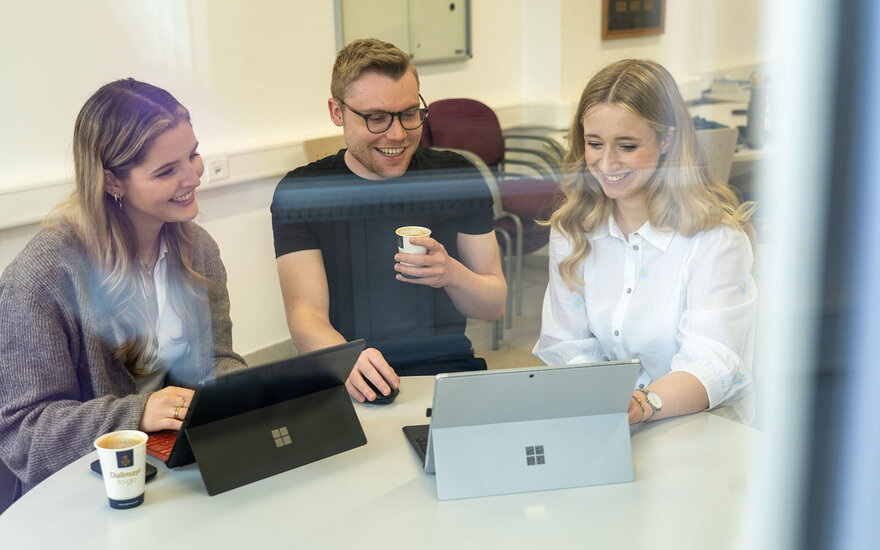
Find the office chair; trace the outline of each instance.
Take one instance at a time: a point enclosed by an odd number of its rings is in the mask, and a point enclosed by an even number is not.
[[[512,300],[513,294],[510,283],[511,271],[511,257],[513,250],[512,241],[509,230],[498,225],[499,221],[509,219],[515,228],[521,228],[522,224],[518,216],[503,210],[500,192],[495,177],[483,161],[474,153],[464,150],[449,148],[432,147],[433,149],[451,151],[461,155],[467,159],[480,173],[488,187],[493,200],[493,219],[495,223],[495,229],[499,244],[504,252],[502,256],[503,260],[502,266],[508,285],[508,290],[506,299],[505,318],[499,319],[493,322],[492,349],[497,351],[499,347],[498,341],[503,338],[503,324],[506,317],[507,328],[512,328]]]
[[[555,179],[562,179],[561,167],[566,151],[560,141],[551,136],[558,135],[567,135],[567,129],[561,129],[544,126],[524,125],[506,129],[503,133],[507,147],[507,151],[519,151],[522,146],[530,151],[539,153],[541,158],[551,167]],[[511,143],[515,147],[510,147]]]
[[[428,106],[429,114],[423,126],[421,145],[466,150],[476,154],[495,176],[500,200],[500,210],[508,215],[496,219],[495,227],[513,234],[515,242],[514,260],[515,264],[513,285],[517,315],[522,314],[522,274],[523,256],[544,246],[549,241],[549,229],[535,224],[536,220],[547,219],[563,196],[559,189],[561,150],[542,150],[506,147],[505,138],[494,110],[474,99],[446,99],[433,102]],[[542,179],[514,177],[510,165],[526,167],[541,175]],[[534,156],[536,160],[530,161],[508,156],[510,152]],[[534,136],[518,131],[513,139],[524,140]],[[499,231],[499,243],[504,235]],[[541,137],[540,143],[549,138]],[[508,329],[512,325],[508,319]]]
[[[345,136],[342,134],[337,135],[307,140],[303,142],[303,146],[307,162],[311,163],[331,155],[335,155],[339,150],[346,147]]]
[[[464,98],[437,100],[428,106],[429,115],[423,128],[421,145],[427,147],[431,146],[452,147],[472,151],[482,159],[499,180],[508,179],[508,175],[524,175],[512,166],[524,167],[544,179],[559,179],[561,162],[564,152],[559,144],[547,136],[534,134],[526,128],[518,128],[506,133],[502,130],[497,117],[491,108],[477,100]],[[526,147],[512,147],[507,144],[508,139],[521,145],[533,141],[536,146]]]

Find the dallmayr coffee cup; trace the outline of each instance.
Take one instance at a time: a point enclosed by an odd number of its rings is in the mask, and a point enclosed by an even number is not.
[[[146,460],[146,444],[148,437],[144,432],[133,430],[123,430],[109,433],[101,436],[94,441],[94,447],[97,449],[107,496],[111,507],[117,509],[133,508],[143,503],[144,499]]]
[[[402,226],[396,230],[398,248],[400,253],[425,255],[427,252],[426,247],[413,244],[410,241],[411,238],[420,237],[427,237],[431,235],[431,230],[427,228],[419,226]],[[422,267],[417,265],[404,262],[399,262],[403,265],[418,267]],[[419,278],[411,275],[402,274],[405,278]]]

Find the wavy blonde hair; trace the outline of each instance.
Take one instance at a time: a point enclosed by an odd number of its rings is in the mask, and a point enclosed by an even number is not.
[[[741,203],[731,187],[721,183],[708,172],[702,153],[697,144],[693,122],[674,80],[667,70],[658,63],[647,60],[625,59],[612,64],[599,71],[589,82],[582,93],[569,133],[570,148],[563,162],[564,176],[561,187],[564,194],[564,201],[548,222],[572,243],[572,253],[559,263],[559,272],[570,289],[584,283],[577,275],[577,268],[592,250],[587,234],[595,230],[612,214],[613,200],[606,197],[599,182],[590,173],[585,164],[585,140],[583,122],[586,113],[594,106],[605,103],[621,107],[641,118],[654,130],[659,142],[673,128],[672,141],[666,153],[662,154],[657,167],[647,183],[647,211],[650,224],[659,229],[676,231],[686,236],[724,224],[742,229],[753,239],[754,235],[749,219],[754,209],[754,203]]]
[[[113,356],[121,360],[132,375],[142,375],[156,355],[158,345],[154,322],[149,321],[144,280],[136,259],[137,243],[133,226],[113,198],[105,190],[105,170],[110,171],[118,180],[125,181],[133,168],[141,163],[158,136],[182,123],[190,124],[189,112],[171,94],[160,88],[129,78],[105,84],[85,102],[76,120],[73,141],[75,172],[75,186],[70,196],[53,211],[44,225],[73,233],[83,241],[89,260],[99,273],[106,306],[112,311],[123,341],[113,351]],[[165,223],[160,234],[167,247],[168,296],[172,306],[182,320],[186,339],[192,338],[198,330],[200,301],[198,289],[208,287],[208,280],[191,268],[192,246],[191,228],[188,223]]]

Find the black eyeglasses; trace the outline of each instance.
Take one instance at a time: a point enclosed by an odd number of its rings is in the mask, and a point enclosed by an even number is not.
[[[402,127],[406,130],[415,130],[422,126],[428,114],[427,104],[419,93],[419,100],[426,108],[415,108],[404,111],[392,113],[381,112],[369,114],[364,114],[355,110],[339,98],[334,98],[338,101],[352,112],[364,119],[368,130],[372,133],[376,134],[380,134],[388,130],[391,126],[395,117],[397,117]]]

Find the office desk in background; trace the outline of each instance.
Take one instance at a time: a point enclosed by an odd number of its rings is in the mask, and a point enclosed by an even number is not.
[[[211,498],[206,494],[196,464],[170,471],[160,464],[158,477],[147,485],[145,504],[130,510],[113,510],[108,506],[101,478],[89,470],[93,452],[55,474],[20,499],[0,517],[0,545],[4,548],[103,548],[188,550],[202,548],[298,548],[397,549],[510,548],[719,549],[740,547],[753,478],[750,465],[759,432],[710,413],[657,422],[639,429],[632,437],[636,481],[631,483],[438,502],[433,477],[424,473],[421,464],[401,432],[402,425],[426,423],[425,411],[432,401],[433,377],[402,378],[401,394],[388,406],[354,404],[369,442],[364,446]]]

